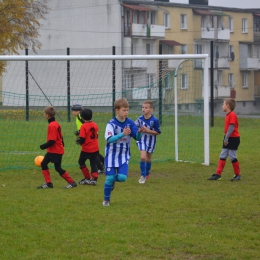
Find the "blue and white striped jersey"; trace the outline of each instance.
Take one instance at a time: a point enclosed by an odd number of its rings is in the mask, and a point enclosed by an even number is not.
[[[105,135],[105,139],[107,140],[112,136],[117,135],[123,132],[124,128],[127,127],[131,128],[131,133],[129,136],[125,136],[121,138],[121,139],[114,143],[106,143],[105,152],[105,163],[106,167],[119,167],[130,159],[130,153],[131,137],[136,138],[136,134],[138,133],[138,129],[134,122],[130,119],[128,118],[123,122],[118,121],[115,117],[108,122],[108,123],[106,127]]]
[[[148,152],[152,154],[155,148],[157,139],[157,135],[150,134],[146,133],[143,133],[142,137],[137,143],[139,150],[143,150]],[[141,128],[143,126],[147,127],[150,130],[156,131],[157,133],[161,133],[159,120],[154,116],[152,114],[151,117],[149,119],[145,119],[143,115],[139,117],[138,118],[135,122],[136,126],[139,128]]]

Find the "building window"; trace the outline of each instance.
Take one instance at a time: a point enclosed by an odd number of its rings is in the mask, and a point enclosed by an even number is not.
[[[137,43],[133,42],[131,44],[131,55],[135,55],[136,53],[136,44]]]
[[[165,90],[166,89],[171,89],[173,85],[173,75],[174,74],[170,73],[169,74],[165,76],[164,81]]]
[[[170,14],[168,13],[164,13],[164,24],[165,28],[170,28]]]
[[[246,72],[242,74],[242,88],[248,88],[248,72],[247,74]]]
[[[242,21],[242,33],[247,33],[248,31],[248,20],[245,18],[243,18]]]
[[[155,77],[155,75],[153,74],[147,74],[147,82],[148,88],[151,88],[156,87],[156,82],[154,81]]]
[[[181,74],[181,89],[188,89],[187,78],[187,74]]]
[[[230,32],[234,32],[234,19],[231,17],[229,17],[229,28]]]
[[[182,54],[186,54],[187,52],[187,45],[181,45],[181,48],[180,53]]]
[[[229,46],[229,57],[230,61],[234,61],[235,57],[234,50],[234,46],[230,45]]]
[[[132,74],[127,74],[125,80],[126,80],[125,84],[126,82],[126,88],[129,89],[133,89],[134,87],[134,75]]]
[[[187,15],[181,14],[181,29],[187,29]]]
[[[228,75],[228,85],[230,88],[234,88],[234,75],[235,74],[231,73],[229,74]]]
[[[146,55],[150,55],[151,53],[151,45],[150,44],[146,44]]]

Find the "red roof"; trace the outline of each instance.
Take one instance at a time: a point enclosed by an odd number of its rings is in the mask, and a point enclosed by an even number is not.
[[[134,10],[140,11],[144,11],[151,12],[152,10],[153,9],[144,6],[134,5],[123,4],[124,7]]]

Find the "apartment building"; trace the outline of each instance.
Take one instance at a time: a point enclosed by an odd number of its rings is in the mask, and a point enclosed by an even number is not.
[[[123,5],[134,5],[139,16],[145,11],[137,10],[138,6],[143,8],[146,6],[153,10],[147,10],[144,19],[152,15],[151,25],[165,26],[164,37],[162,32],[161,38],[155,39],[152,43],[153,54],[158,54],[159,46],[162,45],[163,54],[177,54],[181,53],[196,54],[206,53],[209,54],[209,63],[213,58],[214,78],[214,100],[216,113],[221,113],[222,99],[230,97],[234,97],[237,101],[237,109],[238,113],[259,113],[260,109],[260,42],[260,9],[250,9],[226,8],[161,2],[157,1],[149,4],[145,1],[123,1]],[[151,34],[144,37],[140,34],[140,39],[136,39],[132,34],[132,38],[127,40],[133,43],[139,40],[145,41],[149,41]],[[135,28],[136,24],[133,20],[129,27]],[[203,64],[199,63],[194,65],[197,70]],[[213,41],[213,57],[211,57],[211,44]],[[155,5],[157,9],[150,7]],[[138,22],[139,26],[143,22]]]

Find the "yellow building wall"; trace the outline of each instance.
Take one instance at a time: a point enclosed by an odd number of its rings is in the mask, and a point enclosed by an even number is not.
[[[235,57],[234,61],[230,61],[230,68],[222,71],[222,86],[228,86],[228,74],[231,73],[234,75],[234,89],[236,92],[236,100],[241,101],[254,100],[254,85],[260,84],[260,74],[254,77],[254,71],[240,71],[239,57],[240,51],[238,42],[253,43],[254,39],[253,30],[253,13],[233,12],[224,10],[224,14],[230,15],[222,18],[226,28],[229,26],[229,17],[233,17],[233,23],[234,31],[230,33],[230,40],[228,44],[233,46]],[[173,40],[181,43],[187,45],[187,52],[191,54],[194,53],[194,40],[201,40],[201,22],[202,16],[194,14],[192,8],[176,7],[167,7],[163,6],[162,8],[166,10],[170,13],[170,28],[166,29],[165,40]],[[187,29],[181,29],[181,21],[180,14],[187,14]],[[244,72],[248,72],[248,88],[242,88],[242,76]],[[247,18],[247,33],[242,33],[242,19]],[[173,54],[180,54],[181,46],[174,46],[173,50]],[[163,23],[163,12],[159,12],[159,18]],[[209,42],[211,40],[203,40]]]

